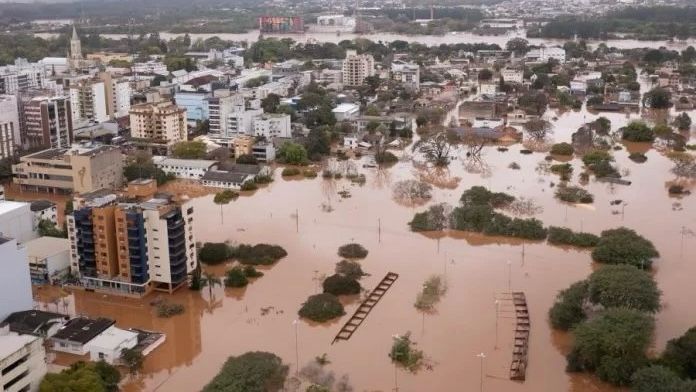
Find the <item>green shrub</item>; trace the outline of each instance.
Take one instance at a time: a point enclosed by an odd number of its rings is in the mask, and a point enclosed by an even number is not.
[[[216,193],[213,200],[215,204],[227,204],[231,201],[236,199],[240,196],[239,195],[238,193],[232,190],[227,189],[220,192]]]
[[[117,368],[103,361],[86,363],[82,361],[73,364],[68,368],[58,373],[47,373],[40,384],[39,390],[43,392],[64,391],[87,392],[103,392],[118,391],[118,384],[121,379],[121,375]]]
[[[343,275],[335,274],[326,278],[323,283],[323,292],[332,294],[336,296],[343,295],[350,295],[359,294],[361,290],[361,287],[357,280],[348,277]]]
[[[663,354],[662,359],[663,363],[683,377],[691,379],[696,379],[696,327],[692,327],[681,336],[669,341]]]
[[[392,153],[388,151],[384,151],[376,154],[375,155],[375,162],[379,164],[388,164],[398,162],[398,157]]]
[[[620,129],[622,133],[622,139],[633,142],[652,142],[655,138],[655,134],[652,128],[649,127],[646,123],[639,121],[633,121],[626,126]]]
[[[414,373],[421,367],[424,357],[423,352],[414,348],[415,343],[410,338],[410,333],[405,333],[407,334],[395,338],[389,356],[393,362]]]
[[[556,190],[555,195],[557,198],[565,202],[574,203],[588,204],[593,203],[594,199],[592,194],[580,187],[574,186],[559,186]]]
[[[617,229],[607,230],[601,233],[600,240],[596,248],[592,251],[592,256],[595,261],[608,264],[629,264],[644,269],[650,269],[654,258],[659,257],[659,253],[651,242],[630,229],[621,227]]]
[[[204,387],[202,392],[278,392],[282,390],[288,373],[288,366],[282,364],[282,359],[272,353],[262,352],[248,352],[236,357],[230,357],[225,363],[220,371],[210,383]]]
[[[350,279],[357,280],[368,274],[364,273],[361,266],[358,262],[350,260],[342,260],[336,264],[335,271],[336,274],[340,274]]]
[[[318,174],[317,173],[316,171],[307,169],[308,170],[304,170],[303,173],[302,173],[305,178],[316,178]]]
[[[645,353],[652,339],[654,324],[653,318],[637,310],[618,308],[612,308],[603,312],[597,317],[579,324],[573,329],[574,341],[572,350],[568,357],[568,371],[594,371],[603,380],[616,385],[627,385],[635,371],[647,363]]]
[[[446,229],[449,224],[449,217],[447,213],[447,206],[444,204],[437,204],[428,208],[428,210],[415,214],[413,218],[409,223],[411,230],[415,232],[428,231],[437,231]]]
[[[433,311],[435,305],[446,292],[446,285],[439,276],[431,276],[423,285],[423,289],[417,296],[414,305],[418,310],[425,311]]]
[[[562,290],[556,297],[554,304],[549,311],[549,318],[554,329],[569,330],[579,323],[586,319],[586,315],[583,307],[585,299],[587,295],[588,285],[586,281],[581,281],[575,283],[566,289]]]
[[[235,266],[226,272],[225,287],[237,288],[246,287],[249,282],[246,274],[244,270],[239,266]]]
[[[170,303],[166,301],[162,301],[156,306],[157,316],[163,318],[168,318],[184,313],[185,309],[183,305],[174,303]]]
[[[361,259],[367,257],[369,251],[361,245],[356,243],[351,243],[340,246],[338,250],[338,255],[344,258],[351,259]]]
[[[273,182],[273,176],[269,174],[260,174],[256,176],[254,180],[256,184],[267,184]]]
[[[555,164],[551,166],[549,170],[553,173],[558,175],[560,176],[562,180],[569,180],[570,176],[571,175],[573,171],[573,167],[571,164],[567,163],[562,163],[564,164]]]
[[[572,145],[568,143],[562,142],[564,143],[559,143],[552,145],[551,150],[550,149],[551,154],[565,156],[569,156],[574,154],[574,149]]]
[[[602,161],[598,163],[591,166],[590,168],[593,172],[597,178],[620,178],[621,176],[617,169],[608,161]]]
[[[293,167],[287,167],[283,169],[281,174],[283,177],[296,176],[301,174],[301,173],[300,169]]]
[[[204,263],[209,264],[218,264],[230,258],[232,254],[230,249],[228,245],[224,243],[204,243],[203,247],[199,250],[199,260]]]
[[[317,322],[324,322],[341,316],[345,314],[343,306],[335,295],[327,293],[323,293],[310,296],[302,306],[298,313],[300,317],[308,319]]]
[[[493,208],[502,208],[507,206],[515,200],[514,196],[512,196],[503,192],[492,192],[481,186],[474,186],[463,192],[460,201],[463,206],[482,205],[487,205]]]
[[[647,157],[645,154],[637,152],[636,152],[629,154],[629,159],[637,163],[642,163],[646,162],[648,158]]]
[[[490,206],[484,205],[476,205],[469,207],[459,207],[454,209],[451,216],[450,222],[453,229],[458,230],[481,232],[488,235],[495,235],[513,237],[535,240],[541,240],[545,239],[547,235],[547,231],[543,226],[542,222],[533,218],[524,219],[518,218],[511,218],[505,215],[494,212]]]
[[[237,259],[241,264],[250,265],[270,265],[287,256],[287,252],[281,247],[277,245],[259,244],[251,246],[251,245],[242,244],[232,249],[230,257]]]
[[[247,265],[243,267],[243,271],[244,275],[248,278],[255,278],[262,277],[264,274],[261,272],[256,270],[256,268],[252,265]]]
[[[240,188],[241,191],[253,191],[258,189],[258,186],[255,181],[251,180],[252,181],[247,181],[242,184]]]
[[[551,226],[548,230],[548,242],[555,245],[569,245],[581,247],[593,247],[597,245],[599,241],[599,237],[593,234],[580,232],[576,233],[567,228]]]
[[[605,308],[620,307],[639,310],[644,312],[655,313],[660,309],[660,292],[650,274],[631,265],[607,265],[593,272],[588,279],[588,298],[591,303],[601,305]]]
[[[693,391],[693,389],[688,389],[684,381],[681,380],[677,374],[670,369],[666,367],[658,365],[652,365],[638,370],[631,376],[631,390],[634,392],[686,392]]]
[[[603,161],[607,161],[612,162],[614,159],[610,153],[604,150],[592,150],[584,155],[582,159],[583,163],[590,168],[593,164],[594,165]]]

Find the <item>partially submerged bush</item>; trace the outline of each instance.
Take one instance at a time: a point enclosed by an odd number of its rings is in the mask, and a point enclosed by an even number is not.
[[[161,318],[168,318],[184,313],[185,309],[183,305],[175,303],[170,303],[166,301],[163,301],[156,305],[157,316]]]
[[[633,121],[626,126],[620,129],[623,139],[628,141],[635,142],[652,142],[655,138],[655,134],[652,128],[645,123],[640,121]]]
[[[646,162],[648,158],[647,157],[645,154],[637,152],[636,152],[629,154],[629,159],[637,163],[642,163]]]
[[[548,242],[555,245],[568,245],[582,247],[593,247],[597,245],[600,238],[594,234],[581,232],[574,232],[570,229],[562,227],[551,226],[548,230]]]
[[[418,310],[425,311],[433,311],[435,305],[446,292],[446,286],[440,276],[431,276],[423,285],[422,291],[418,294],[414,305]]]
[[[562,290],[556,297],[554,304],[549,311],[549,318],[554,329],[569,330],[579,323],[586,319],[586,315],[584,311],[584,304],[587,294],[588,286],[586,281],[581,281],[575,283],[566,289]]]
[[[569,156],[574,154],[574,149],[572,145],[568,143],[562,142],[564,143],[559,143],[552,145],[550,152],[550,153],[554,155]]]
[[[342,260],[336,264],[335,273],[343,275],[349,279],[358,280],[367,275],[362,269],[361,265],[358,262],[350,260]]]
[[[255,181],[251,180],[243,183],[240,188],[241,191],[253,191],[258,189],[258,186]]]
[[[388,164],[398,162],[398,157],[392,153],[388,151],[382,151],[384,152],[379,152],[375,154],[375,162],[379,164]]]
[[[303,171],[303,176],[306,178],[316,178],[318,175],[316,171],[307,169]]]
[[[281,247],[277,245],[262,244],[250,245],[242,244],[234,248],[231,249],[231,257],[237,259],[241,264],[250,265],[270,265],[287,256],[287,252]]]
[[[441,203],[442,204],[437,204],[430,207],[425,211],[415,214],[413,219],[409,223],[411,230],[415,232],[428,231],[438,231],[446,229],[449,223],[449,214],[451,209],[447,204]]]
[[[296,176],[301,174],[301,170],[297,168],[293,167],[287,167],[282,170],[281,174],[283,177]]]
[[[356,243],[351,243],[340,246],[338,250],[338,255],[344,258],[351,259],[356,259],[354,258],[361,259],[367,257],[369,251],[361,245]]]
[[[323,292],[332,294],[336,296],[343,295],[352,295],[359,294],[361,290],[361,287],[357,280],[348,277],[344,275],[339,274],[335,274],[326,278],[323,283]]]
[[[650,274],[631,265],[609,265],[601,268],[592,273],[588,279],[588,297],[590,302],[597,305],[601,305],[605,308],[616,307],[629,308],[651,313],[657,312],[660,307],[660,292]]]
[[[282,363],[282,359],[274,354],[266,352],[248,352],[236,357],[230,357],[225,363],[220,371],[210,383],[204,387],[203,392],[278,392],[282,390],[288,373],[288,367]]]
[[[502,208],[507,206],[515,200],[514,196],[508,194],[503,192],[492,192],[481,186],[474,186],[463,192],[460,201],[463,206],[482,205],[487,205],[493,208]]]
[[[262,277],[264,274],[256,269],[253,265],[247,265],[243,267],[243,271],[244,275],[248,278],[255,278]]]
[[[582,160],[585,165],[589,167],[600,162],[605,161],[613,161],[614,159],[610,153],[604,150],[592,150],[587,153],[583,156]]]
[[[213,200],[215,204],[227,204],[231,201],[236,199],[240,196],[239,195],[238,193],[232,190],[227,189],[220,192],[216,193]]]
[[[218,264],[230,258],[232,254],[230,249],[228,245],[224,243],[210,243],[206,242],[202,247],[199,252],[199,260],[204,263],[213,265],[214,264]]]
[[[402,336],[395,337],[389,356],[393,362],[412,372],[416,372],[422,365],[424,357],[423,352],[415,348],[415,343],[410,338],[410,331]]]
[[[659,257],[659,253],[651,242],[638,234],[633,230],[624,227],[616,229],[602,231],[599,243],[592,253],[592,256],[595,261],[608,264],[629,264],[644,269],[650,269],[654,258]]]
[[[226,287],[237,288],[246,287],[249,282],[246,274],[244,270],[239,266],[235,266],[226,272],[225,285]]]
[[[574,186],[559,186],[556,190],[555,196],[559,199],[563,201],[571,203],[575,203],[588,204],[593,203],[594,199],[593,195],[584,189],[580,187]]]
[[[551,172],[560,176],[562,180],[566,181],[569,180],[571,175],[573,171],[573,167],[572,165],[568,163],[563,163],[565,164],[556,164],[552,165],[549,169]]]
[[[302,306],[298,313],[300,317],[306,318],[313,321],[320,322],[324,322],[341,316],[345,314],[343,306],[335,295],[326,293],[311,295]]]

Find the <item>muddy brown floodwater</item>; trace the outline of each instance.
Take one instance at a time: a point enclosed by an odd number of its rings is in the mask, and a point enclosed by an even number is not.
[[[613,152],[619,167],[629,171],[630,186],[612,185],[591,180],[587,187],[595,196],[595,203],[586,209],[566,205],[554,199],[551,185],[558,177],[536,171],[545,154],[522,155],[518,144],[505,153],[486,146],[480,162],[468,163],[462,149],[447,171],[423,173],[407,158],[387,170],[359,169],[368,179],[363,187],[346,180],[311,179],[286,181],[277,174],[274,183],[223,207],[224,225],[211,195],[195,198],[197,239],[204,242],[275,243],[283,246],[290,256],[262,272],[266,274],[241,291],[214,287],[212,299],[207,289],[197,292],[180,290],[170,300],[186,305],[185,314],[168,319],[158,319],[149,303],[156,297],[134,300],[83,293],[69,294],[68,301],[72,313],[116,318],[118,326],[158,330],[167,334],[167,342],[147,357],[142,373],[126,382],[125,391],[198,391],[213,377],[228,357],[256,349],[277,353],[290,367],[290,375],[295,373],[296,353],[301,366],[326,352],[333,372],[348,375],[356,391],[391,391],[397,383],[399,391],[473,391],[479,388],[480,361],[476,354],[484,352],[484,391],[617,391],[588,375],[565,373],[564,355],[570,342],[568,335],[551,331],[546,315],[558,291],[590,274],[594,267],[589,252],[528,242],[463,233],[426,235],[409,232],[407,223],[415,212],[426,208],[401,206],[392,199],[392,184],[403,179],[426,178],[448,187],[435,188],[428,204],[444,202],[455,204],[464,189],[477,184],[531,199],[544,209],[537,217],[546,224],[593,232],[626,225],[653,241],[661,253],[654,275],[663,293],[663,308],[656,316],[655,352],[662,350],[667,341],[696,324],[691,300],[696,294],[694,257],[696,239],[687,235],[682,241],[682,226],[696,230],[696,194],[679,199],[669,198],[666,183],[675,178],[670,172],[673,163],[659,151],[643,146],[626,146],[647,150],[648,162],[639,165],[628,159],[628,148]],[[368,275],[361,284],[369,291],[389,270],[401,275],[350,340],[331,344],[334,336],[358,305],[356,300],[348,301],[345,317],[324,325],[299,324],[297,354],[293,321],[302,302],[319,288],[317,276],[333,273],[339,245],[353,241],[363,244],[370,253],[361,263]],[[496,345],[495,300],[510,290],[526,292],[531,318],[529,364],[526,383],[508,381],[513,325],[505,301],[501,307]],[[393,335],[409,331],[433,367],[413,374],[394,369],[388,357]],[[434,314],[423,316],[412,305],[423,283],[432,274],[444,274],[449,289]],[[554,141],[567,141],[580,125],[598,116],[584,111],[547,114],[554,118]],[[606,114],[614,130],[641,114]],[[573,183],[577,183],[582,163],[575,157]],[[618,198],[625,202],[624,211],[609,204]],[[346,189],[352,197],[342,199],[337,193]],[[216,267],[209,269],[222,276],[225,267]],[[521,170],[508,169],[511,162],[519,163]],[[46,302],[47,292],[36,295]],[[413,156],[408,148],[401,155]]]

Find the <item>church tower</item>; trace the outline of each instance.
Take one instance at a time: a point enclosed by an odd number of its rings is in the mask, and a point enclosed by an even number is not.
[[[73,25],[72,36],[70,42],[69,61],[70,69],[75,70],[81,68],[84,60],[81,47],[81,42],[76,30],[75,25]]]

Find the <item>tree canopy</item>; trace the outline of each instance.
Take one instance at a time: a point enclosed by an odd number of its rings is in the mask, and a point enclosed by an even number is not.
[[[225,363],[220,371],[211,382],[203,388],[203,392],[276,392],[282,390],[283,385],[288,373],[288,366],[283,364],[281,358],[270,352],[248,352],[236,357],[230,357]]]
[[[602,231],[600,240],[596,248],[592,251],[592,256],[595,261],[608,264],[629,264],[644,269],[650,269],[654,258],[658,257],[659,253],[651,242],[638,234],[633,230],[623,227],[615,229]]]

